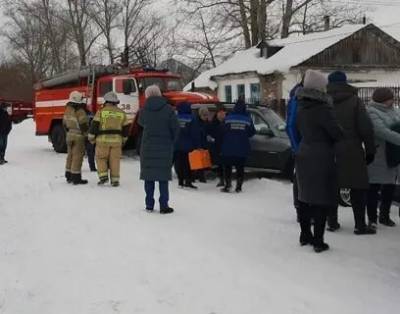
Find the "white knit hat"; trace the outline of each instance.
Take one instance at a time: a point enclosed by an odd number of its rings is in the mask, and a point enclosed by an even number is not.
[[[145,97],[147,98],[157,96],[162,96],[161,90],[160,90],[159,86],[155,85],[150,85],[152,86],[148,86],[145,91]]]
[[[304,83],[304,88],[310,89],[314,89],[325,93],[328,82],[328,78],[322,73],[318,71],[312,70],[307,70],[305,74]]]

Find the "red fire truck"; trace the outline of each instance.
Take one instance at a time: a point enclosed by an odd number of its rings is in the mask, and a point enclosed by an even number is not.
[[[33,116],[33,104],[30,102],[20,100],[10,99],[5,99],[0,97],[0,103],[4,103],[8,104],[11,108],[11,118],[14,123],[18,123],[24,120]]]
[[[103,96],[110,91],[116,92],[120,100],[119,107],[125,111],[132,124],[130,137],[138,144],[140,136],[140,131],[136,121],[138,111],[144,105],[145,99],[144,92],[147,86],[157,84],[172,106],[187,100],[193,104],[207,104],[219,102],[217,97],[201,93],[183,92],[179,75],[174,74],[166,70],[158,70],[150,68],[132,68],[128,70],[123,70],[110,66],[92,66],[87,68],[62,74],[48,80],[42,81],[35,85],[35,111],[36,135],[47,135],[56,152],[66,152],[65,134],[62,124],[64,109],[71,91],[77,90],[83,93],[87,100],[87,109],[94,114],[104,102]]]

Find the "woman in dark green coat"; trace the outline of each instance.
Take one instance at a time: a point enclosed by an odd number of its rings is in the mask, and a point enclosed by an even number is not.
[[[155,202],[154,198],[155,182],[158,181],[160,190],[160,213],[165,214],[174,212],[168,204],[169,200],[169,194],[168,181],[172,181],[172,170],[174,145],[178,135],[179,127],[178,121],[175,113],[171,106],[167,103],[166,99],[162,97],[161,92],[158,86],[154,85],[148,87],[145,92],[147,100],[144,107],[139,113],[139,124],[143,129],[140,153],[141,169],[140,178],[145,181],[146,201],[146,210],[153,211]]]

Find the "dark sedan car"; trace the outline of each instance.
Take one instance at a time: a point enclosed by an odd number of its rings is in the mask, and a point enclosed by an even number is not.
[[[291,178],[293,174],[293,166],[294,164],[290,146],[290,142],[285,130],[285,121],[271,109],[264,106],[248,106],[248,110],[254,123],[256,130],[256,135],[251,138],[251,153],[247,161],[246,168],[249,170],[253,170],[261,172],[266,172],[283,174],[286,178]],[[223,104],[229,113],[234,108],[233,104]],[[217,106],[213,105],[208,106],[211,113],[215,114]],[[197,110],[199,106],[194,105],[192,109]]]

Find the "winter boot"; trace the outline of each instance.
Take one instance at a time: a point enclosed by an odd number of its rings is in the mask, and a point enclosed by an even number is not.
[[[170,207],[165,207],[167,208],[161,208],[160,210],[160,214],[170,214],[174,212],[174,209]]]
[[[330,221],[329,223],[328,221],[328,226],[327,230],[331,232],[334,232],[340,229],[341,227],[341,225],[336,221]]]
[[[115,187],[119,187],[120,185],[119,181],[115,181],[111,183],[111,186]]]
[[[313,237],[311,233],[305,233],[301,232],[299,241],[301,246],[312,245],[313,245]]]
[[[243,179],[242,178],[238,178],[237,180],[236,189],[235,188],[236,193],[238,193],[242,192]]]
[[[314,244],[314,250],[316,253],[320,253],[330,249],[329,245],[323,242],[321,242],[319,243]]]
[[[198,187],[194,185],[193,185],[191,181],[187,181],[184,186],[188,188],[196,190],[197,188],[198,190]]]
[[[87,180],[83,180],[81,176],[81,174],[72,174],[72,181],[73,185],[84,185],[88,183],[88,181]]]
[[[98,186],[104,185],[109,181],[108,177],[100,177],[100,178],[97,184],[100,185]]]
[[[377,223],[375,222],[369,222],[368,224],[368,228],[372,229],[377,230]]]
[[[224,182],[223,178],[220,177],[218,182],[216,186],[217,187],[223,187],[225,185]]]
[[[67,171],[65,172],[65,176],[67,183],[72,183],[72,181],[71,172]]]
[[[391,227],[395,227],[396,225],[394,221],[390,219],[390,217],[389,216],[385,217],[386,216],[381,216],[379,219],[379,223],[386,226]]]
[[[376,234],[376,229],[374,229],[368,226],[364,226],[366,227],[356,228],[354,230],[354,234],[359,235],[365,235]]]

